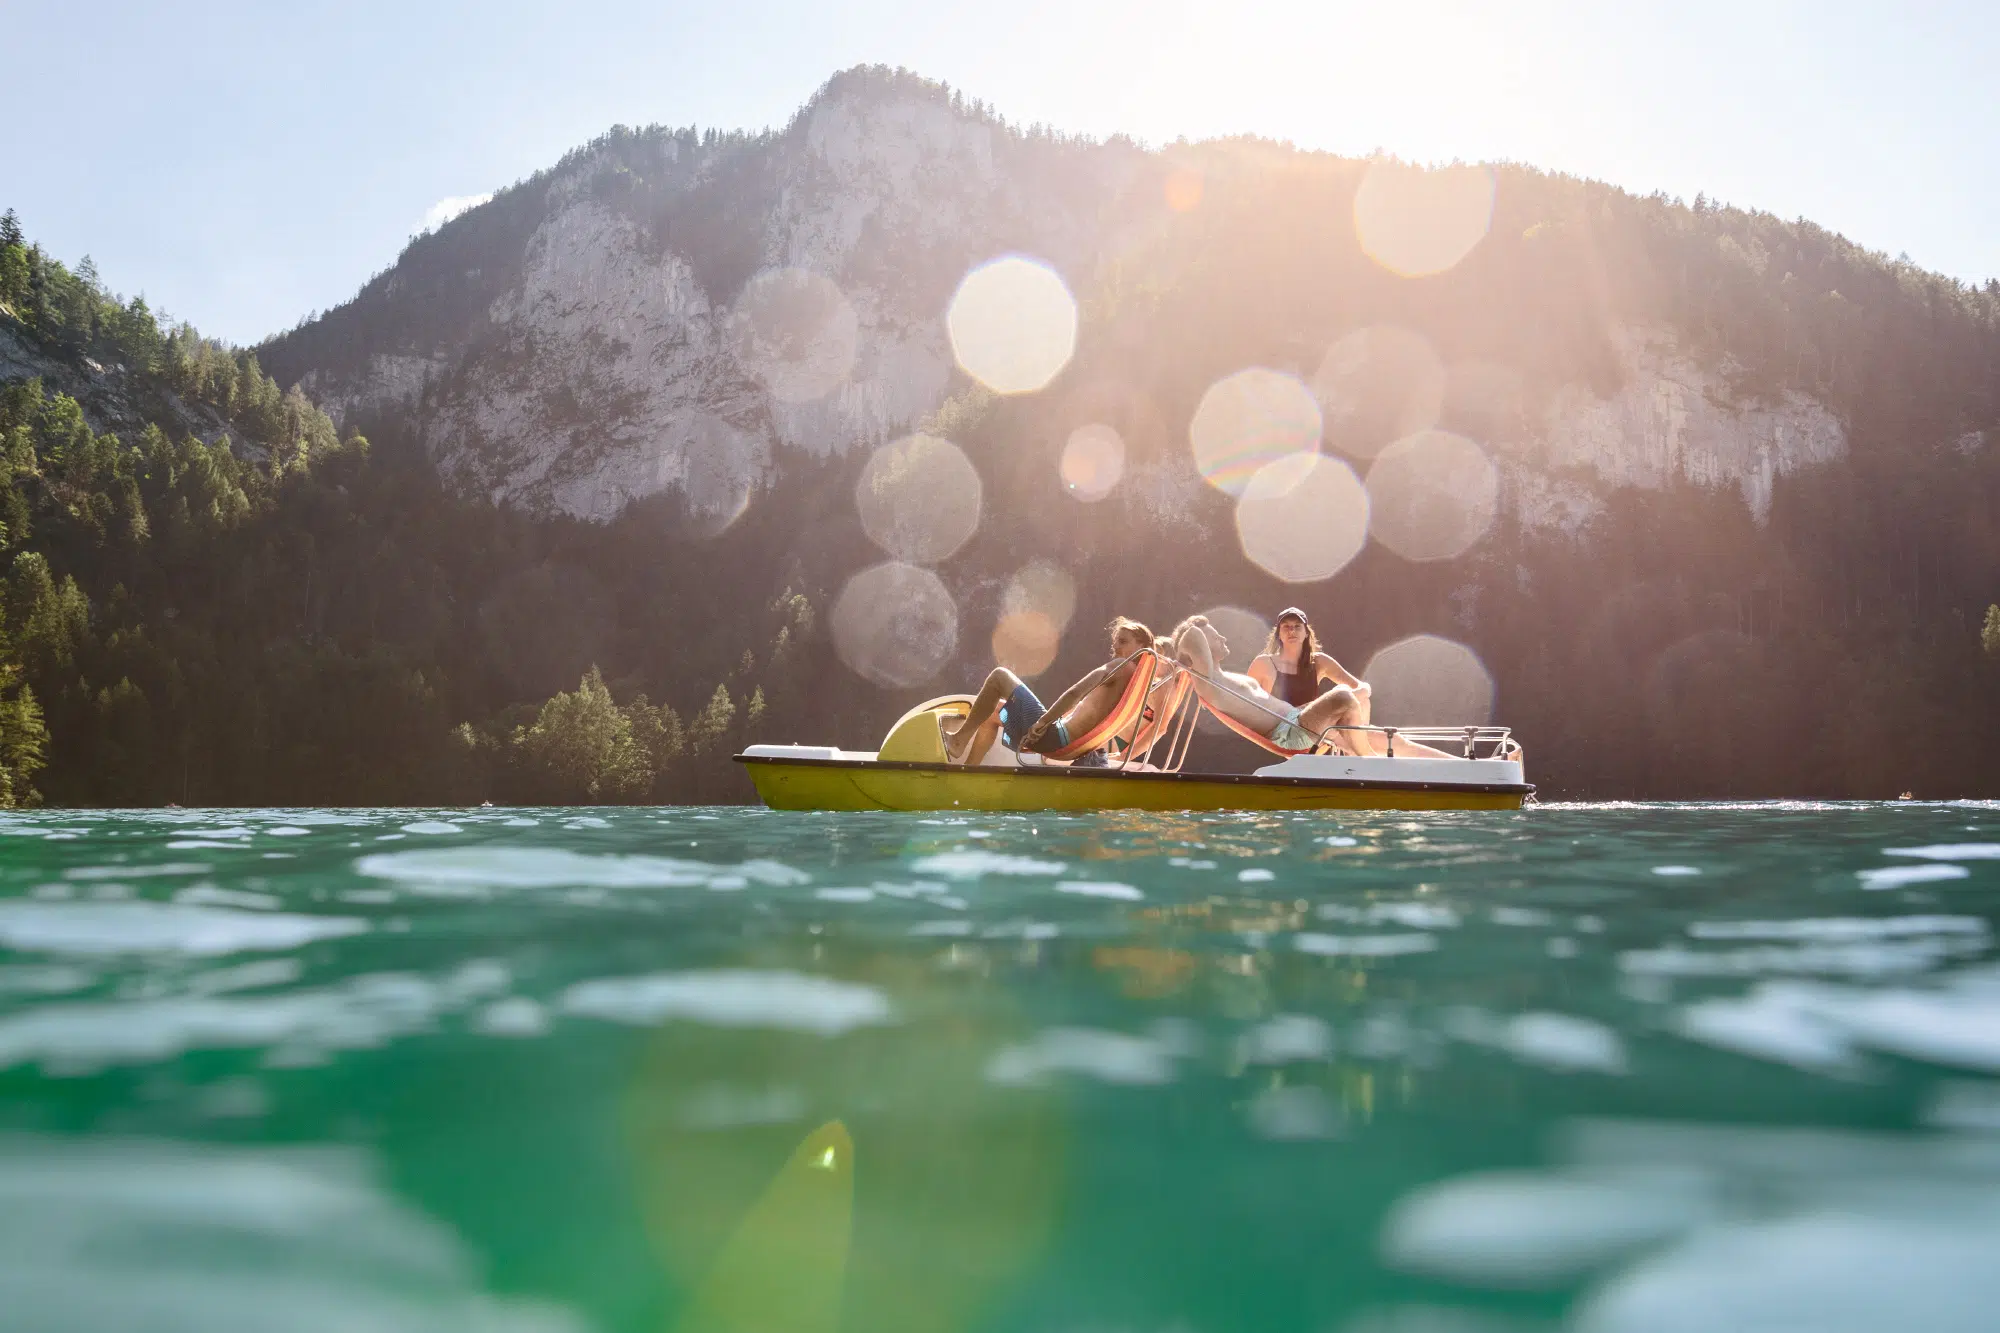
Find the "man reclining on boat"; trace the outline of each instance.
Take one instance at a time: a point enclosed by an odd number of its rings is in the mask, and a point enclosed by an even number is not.
[[[1131,655],[1154,644],[1154,633],[1144,625],[1121,616],[1110,622],[1111,658],[1069,687],[1046,708],[1032,691],[1013,671],[999,666],[989,674],[964,719],[941,719],[948,763],[980,764],[997,737],[1016,752],[1052,753],[1067,747],[1072,736],[1081,736],[1104,720],[1124,693],[1133,669]],[[1092,750],[1072,762],[1079,767],[1103,767],[1108,762],[1104,750]]]
[[[1280,749],[1300,753],[1312,751],[1329,728],[1358,728],[1368,726],[1366,704],[1350,686],[1338,685],[1297,707],[1273,696],[1252,677],[1221,669],[1218,661],[1228,650],[1227,641],[1206,616],[1196,615],[1177,627],[1172,640],[1175,659],[1189,666],[1196,690],[1204,705],[1264,737]],[[1348,753],[1379,753],[1370,732],[1334,730],[1331,739]],[[1397,756],[1449,758],[1444,752],[1408,740],[1397,740]]]

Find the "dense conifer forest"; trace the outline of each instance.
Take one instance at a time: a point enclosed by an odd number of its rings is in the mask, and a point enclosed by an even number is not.
[[[103,398],[94,408],[44,375],[0,386],[0,799],[13,804],[610,802],[748,798],[726,755],[750,738],[866,744],[915,698],[976,682],[999,585],[1028,558],[1053,557],[1077,576],[1079,626],[1124,611],[1163,625],[1203,605],[1307,603],[1344,659],[1408,632],[1446,632],[1475,646],[1498,682],[1499,717],[1522,733],[1546,797],[2000,795],[2000,282],[1970,287],[1870,252],[1810,224],[1503,167],[1490,237],[1450,274],[1412,284],[1371,264],[1349,233],[1300,223],[1349,210],[1362,164],[1248,141],[1169,147],[1161,161],[1203,170],[1208,200],[1076,283],[1090,337],[1050,392],[1005,400],[962,388],[936,419],[980,469],[989,520],[943,571],[964,593],[959,660],[925,687],[886,692],[849,672],[829,651],[824,619],[842,576],[874,558],[851,501],[865,452],[792,458],[727,531],[705,537],[671,499],[640,500],[606,525],[519,511],[441,486],[410,422],[386,416],[343,434],[294,386],[303,371],[422,340],[410,319],[468,319],[504,285],[541,213],[542,176],[424,238],[349,304],[258,349],[229,349],[107,292],[87,260],[70,270],[28,241],[10,213],[0,238],[0,335]],[[1581,532],[1503,521],[1464,558],[1419,565],[1372,545],[1329,586],[1290,588],[1202,538],[1161,539],[1134,559],[1132,504],[1109,500],[1082,521],[1053,478],[1079,400],[1123,431],[1135,467],[1186,448],[1185,424],[1204,385],[1243,365],[1307,362],[1344,330],[1388,319],[1419,329],[1452,361],[1491,359],[1520,369],[1504,397],[1447,401],[1443,426],[1505,442],[1565,383],[1615,388],[1614,326],[1664,326],[1745,403],[1810,393],[1843,423],[1846,457],[1778,477],[1762,522],[1734,486],[1619,490]],[[699,230],[719,305],[750,275],[732,200],[754,191],[763,136],[620,131],[566,159],[683,243]],[[1096,640],[1072,634],[1047,678],[1068,679],[1092,663]],[[696,193],[646,175],[676,135]],[[1229,532],[1229,501],[1213,494],[1209,530]]]
[[[629,566],[631,525],[553,523],[443,494],[422,459],[336,430],[296,389],[282,392],[249,352],[232,351],[104,291],[86,262],[73,272],[23,240],[10,212],[0,255],[0,332],[57,363],[115,377],[119,403],[153,419],[131,438],[92,430],[78,401],[26,377],[0,387],[0,514],[5,541],[0,648],[0,801],[73,805],[662,801],[697,794],[697,763],[727,751],[768,714],[765,674],[787,669],[793,644],[812,633],[813,607],[793,593],[737,617],[729,654],[672,654],[708,675],[683,713],[623,679],[608,685],[594,663],[647,656],[618,642],[607,611],[612,592],[588,570]],[[212,408],[228,429],[209,440],[161,425],[192,403]],[[655,598],[668,620],[676,609],[666,565],[652,559],[631,593]],[[651,534],[666,519],[634,515]]]

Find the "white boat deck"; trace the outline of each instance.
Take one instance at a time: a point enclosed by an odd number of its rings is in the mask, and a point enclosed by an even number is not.
[[[1252,770],[1255,777],[1351,782],[1414,783],[1462,785],[1523,784],[1523,766],[1518,760],[1491,758],[1358,757],[1335,755],[1300,755]],[[756,744],[742,751],[747,758],[828,762],[871,763],[877,761],[877,752],[845,750],[830,746]],[[1115,765],[1101,772],[1157,773],[1162,770],[1141,763],[1122,770]],[[1009,751],[1003,761],[990,757],[985,767],[1015,767],[1019,763]],[[1033,766],[1056,770],[1067,766],[1055,764]]]

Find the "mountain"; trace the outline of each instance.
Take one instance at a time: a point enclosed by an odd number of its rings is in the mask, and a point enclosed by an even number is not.
[[[121,799],[586,799],[743,798],[725,750],[756,737],[868,744],[912,701],[974,683],[998,655],[1055,690],[1101,652],[1094,626],[1120,611],[1164,627],[1195,609],[1223,608],[1246,641],[1282,605],[1304,604],[1333,653],[1376,679],[1388,721],[1493,712],[1521,732],[1545,794],[1592,796],[1993,794],[2000,677],[1979,636],[2000,572],[2000,283],[1975,289],[1866,251],[1805,221],[1627,192],[1513,165],[1420,169],[1246,139],[1149,148],[1010,126],[976,101],[900,71],[837,74],[782,131],[616,130],[415,241],[350,301],[254,349],[258,365],[371,445],[266,479],[252,528],[188,550],[178,583],[142,594],[103,557],[69,556],[96,636],[63,665],[26,668],[50,708],[50,798],[106,800],[99,698],[129,674],[155,718],[126,759]],[[133,642],[160,642],[169,610],[213,626],[203,650],[232,673],[200,710],[174,702],[171,652],[126,671]],[[81,386],[85,352],[35,344]],[[263,589],[252,606],[215,600],[229,580]],[[166,423],[163,436],[214,438],[213,424]]]
[[[1835,382],[1852,372],[1833,347],[1807,346],[1814,303],[1845,300],[1832,285],[1856,251],[1813,229],[1746,217],[1736,223],[1522,170],[1501,170],[1493,231],[1465,274],[1434,282],[1383,281],[1353,243],[1352,197],[1369,164],[1244,142],[1144,152],[1129,142],[1094,143],[1014,130],[942,88],[905,76],[859,69],[833,79],[783,132],[752,135],[620,129],[418,241],[349,303],[259,348],[264,361],[345,418],[409,417],[441,471],[458,486],[541,511],[605,521],[632,499],[677,490],[698,504],[768,486],[790,456],[852,454],[914,429],[960,387],[943,320],[952,289],[974,264],[1011,251],[1037,256],[1065,275],[1094,315],[1082,356],[1136,379],[1161,375],[1172,336],[1107,319],[1120,288],[1182,288],[1239,240],[1270,246],[1254,282],[1295,287],[1284,309],[1257,310],[1255,289],[1214,290],[1199,314],[1245,325],[1240,347],[1209,338],[1209,353],[1257,354],[1309,376],[1338,335],[1375,318],[1422,327],[1462,396],[1497,385],[1505,400],[1511,506],[1533,526],[1578,520],[1609,490],[1687,480],[1737,485],[1761,518],[1777,476],[1845,454],[1849,434]],[[839,383],[805,399],[760,380],[732,332],[757,277],[789,269],[830,278],[852,313],[853,363]],[[1207,183],[1201,205],[1177,215],[1165,195],[1177,170]],[[1745,326],[1716,307],[1743,300],[1782,307],[1738,312],[1762,323]],[[1951,437],[1992,423],[1977,414],[1938,427]]]

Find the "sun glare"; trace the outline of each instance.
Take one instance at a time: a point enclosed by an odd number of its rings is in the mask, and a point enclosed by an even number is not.
[[[1205,183],[1203,173],[1194,168],[1182,166],[1170,170],[1163,184],[1163,193],[1166,204],[1173,212],[1184,213],[1191,212],[1200,206],[1205,192]]]
[[[1371,325],[1347,333],[1328,349],[1313,379],[1313,391],[1324,414],[1326,441],[1352,458],[1371,458],[1392,442],[1437,423],[1448,379],[1445,368],[1426,337],[1410,329],[1394,325]]]
[[[1422,633],[1393,643],[1374,653],[1363,673],[1373,689],[1373,721],[1379,725],[1479,725],[1491,720],[1495,693],[1493,679],[1475,652],[1460,642]]]
[[[1049,618],[1036,611],[1022,611],[1005,615],[998,622],[991,638],[992,655],[997,664],[1008,668],[1023,677],[1037,677],[1053,663],[1060,644],[1060,633]]]
[[[830,622],[836,655],[852,670],[875,684],[890,688],[905,688],[930,680],[957,649],[958,619],[956,603],[939,578],[930,570],[892,560],[863,569],[848,580],[832,607]]]
[[[1078,327],[1078,308],[1061,276],[1045,262],[1010,254],[973,268],[961,282],[947,309],[947,330],[955,358],[964,371],[996,393],[1007,395],[1035,392],[1046,386],[1066,367],[1075,352]]]
[[[1411,561],[1432,561],[1457,557],[1478,542],[1489,529],[1497,512],[1499,485],[1497,470],[1477,443],[1453,432],[1434,429],[1413,433],[1384,450],[1370,468],[1366,483],[1371,506],[1373,536]]]
[[[1080,501],[1091,503],[1107,498],[1122,476],[1125,453],[1124,441],[1116,429],[1102,422],[1091,422],[1076,428],[1067,439],[1060,462],[1060,475],[1067,493]]]
[[[1380,266],[1402,277],[1415,278],[1446,272],[1464,259],[1485,236],[1491,222],[1496,180],[1487,166],[1457,165],[1428,169],[1378,157],[1367,168],[1354,200],[1354,221],[1361,246]]]
[[[902,561],[926,566],[949,557],[968,541],[980,523],[983,490],[977,471],[957,445],[930,435],[915,434],[883,446],[873,453],[856,486],[855,499],[865,533],[884,551]]]
[[[1322,428],[1321,411],[1312,393],[1292,375],[1262,367],[1250,367],[1219,379],[1205,392],[1189,424],[1189,435],[1196,465],[1206,482],[1232,496],[1240,496],[1260,469],[1289,455],[1318,453]]]
[[[1058,632],[1065,630],[1074,614],[1077,597],[1075,581],[1066,570],[1050,561],[1038,559],[1030,562],[1013,576],[1003,596],[1003,614],[1031,612],[1046,618]]]
[[[1369,530],[1369,502],[1367,493],[1347,462],[1314,453],[1293,453],[1268,464],[1254,475],[1238,501],[1235,519],[1244,556],[1276,578],[1290,583],[1324,581],[1346,566],[1363,549]]]

